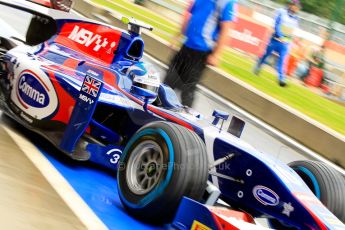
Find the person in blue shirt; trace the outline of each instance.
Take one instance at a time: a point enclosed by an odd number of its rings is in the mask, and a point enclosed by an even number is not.
[[[270,41],[266,49],[265,53],[258,61],[255,67],[254,72],[257,76],[260,73],[261,67],[272,53],[275,52],[280,55],[279,56],[277,64],[277,70],[279,75],[278,82],[279,80],[279,85],[283,87],[286,86],[285,67],[285,63],[289,50],[289,46],[293,38],[293,34],[298,27],[298,19],[296,15],[301,7],[299,0],[289,0],[287,8],[280,9],[277,11],[275,19],[274,32]]]
[[[185,35],[185,41],[182,47],[173,58],[170,64],[164,83],[173,88],[178,88],[182,90],[181,94],[182,104],[191,107],[193,103],[196,86],[200,79],[201,75],[207,64],[215,66],[219,64],[220,55],[222,50],[226,44],[230,29],[235,16],[236,0],[194,0],[183,16],[182,28],[174,42],[178,41],[181,36]]]

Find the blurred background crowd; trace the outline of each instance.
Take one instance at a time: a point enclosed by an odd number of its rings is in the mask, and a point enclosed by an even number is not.
[[[299,29],[295,31],[295,37],[290,48],[290,54],[286,63],[285,69],[287,74],[291,80],[309,87],[314,91],[336,100],[345,101],[345,26],[340,23],[345,23],[345,17],[342,13],[345,9],[345,2],[342,0],[318,1],[314,0],[302,0],[303,12],[299,12]],[[238,0],[238,13],[234,28],[229,35],[229,47],[242,53],[255,60],[262,55],[272,32],[276,10],[282,7],[283,0],[269,1],[271,0]],[[190,2],[187,0],[168,0],[164,1],[154,0],[134,0],[135,3],[143,5],[154,10],[154,11],[167,17],[172,21],[179,22],[181,14]],[[273,68],[276,64],[276,59],[274,55],[267,61]]]

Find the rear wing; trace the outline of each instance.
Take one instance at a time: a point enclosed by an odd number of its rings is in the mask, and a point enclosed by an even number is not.
[[[73,1],[71,0],[28,0],[28,1],[39,4],[46,7],[62,11],[69,12],[72,7]]]

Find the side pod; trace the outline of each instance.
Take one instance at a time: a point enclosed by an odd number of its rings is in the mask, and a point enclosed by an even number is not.
[[[61,141],[60,148],[71,155],[71,157],[80,160],[88,160],[90,156],[82,156],[86,154],[78,153],[75,149],[76,145],[78,141],[88,127],[95,109],[104,83],[100,81],[95,77],[88,73],[85,78],[82,85],[79,96],[77,99],[76,104],[73,110],[72,114]]]

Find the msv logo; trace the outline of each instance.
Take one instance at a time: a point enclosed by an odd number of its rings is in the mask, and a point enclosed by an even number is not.
[[[253,194],[256,199],[261,203],[266,206],[275,206],[279,204],[279,197],[275,192],[268,188],[264,186],[258,185],[253,188]]]
[[[47,107],[49,104],[49,94],[48,96],[49,89],[42,80],[41,78],[31,71],[27,70],[22,72],[19,78],[17,86],[17,94],[19,102],[21,103],[23,107],[27,109],[31,106],[31,107],[42,108]]]
[[[78,43],[87,47],[90,47],[91,45],[95,46],[93,48],[94,51],[99,51],[101,47],[105,48],[108,46],[109,42],[106,38],[102,38],[102,36],[98,34],[94,34],[94,33],[86,29],[80,27],[76,25],[73,29],[71,33],[69,34],[68,38]],[[110,50],[116,46],[116,42],[112,42],[110,45]]]

